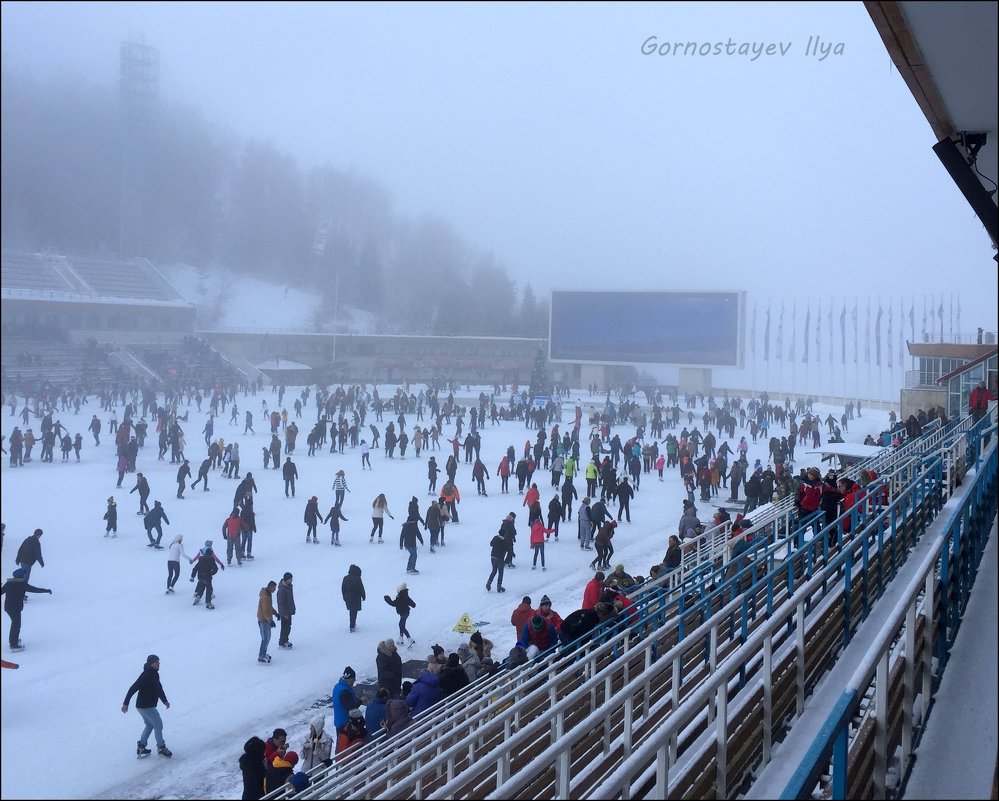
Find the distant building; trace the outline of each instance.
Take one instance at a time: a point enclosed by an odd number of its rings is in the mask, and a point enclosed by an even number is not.
[[[948,416],[966,412],[968,394],[971,388],[986,376],[990,354],[992,358],[991,387],[995,393],[995,368],[996,336],[995,332],[980,332],[976,334],[953,334],[944,336],[944,342],[908,342],[908,351],[917,361],[917,369],[906,372],[906,382],[901,394],[901,420],[921,409],[928,410],[933,407],[946,409]],[[963,390],[963,408],[959,404],[960,386],[955,390],[956,394],[951,398],[950,376],[979,376]],[[971,381],[970,377],[959,378],[960,382]],[[960,371],[970,367],[971,371],[966,374]]]

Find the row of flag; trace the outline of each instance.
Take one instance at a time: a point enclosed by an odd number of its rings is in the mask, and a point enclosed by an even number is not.
[[[915,297],[910,298],[907,311],[904,298],[830,299],[808,300],[804,302],[803,329],[798,327],[798,301],[789,301],[789,315],[788,348],[784,343],[786,305],[784,299],[767,299],[765,309],[761,309],[759,301],[754,300],[750,321],[749,342],[752,361],[757,361],[757,344],[762,346],[762,361],[817,362],[835,363],[838,349],[839,362],[844,365],[852,358],[854,364],[865,363],[892,368],[896,351],[899,366],[904,364],[906,329],[909,341],[929,341],[944,338],[945,305],[943,296],[924,295],[922,299],[921,329],[917,339],[916,327],[919,314]],[[949,332],[955,332],[955,309],[953,293],[949,305]],[[958,333],[961,325],[961,307],[958,295],[956,309],[956,323]],[[757,341],[758,316],[763,317],[762,342]],[[823,330],[828,338],[823,346]],[[863,337],[859,330],[863,319]],[[861,361],[861,343],[863,343],[863,357]]]

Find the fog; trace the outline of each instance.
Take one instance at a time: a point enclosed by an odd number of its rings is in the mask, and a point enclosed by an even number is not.
[[[3,3],[3,68],[115,87],[120,43],[131,38],[160,49],[161,100],[187,103],[239,139],[259,138],[292,155],[303,169],[326,163],[370,178],[387,192],[395,215],[445,220],[465,245],[496,260],[520,289],[529,283],[540,297],[552,289],[746,289],[762,313],[770,298],[803,304],[807,299],[893,297],[906,314],[914,297],[917,319],[923,298],[961,304],[963,330],[996,330],[996,273],[989,238],[931,150],[934,134],[894,67],[862,4],[423,4]],[[678,54],[675,43],[709,45],[707,55]],[[5,126],[17,124],[16,111],[5,115]]]

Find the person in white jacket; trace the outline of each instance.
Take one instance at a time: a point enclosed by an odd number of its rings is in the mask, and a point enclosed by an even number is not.
[[[174,586],[180,575],[180,561],[181,555],[190,562],[190,560],[183,547],[183,535],[177,535],[171,543],[168,549],[168,573],[166,594],[170,594],[174,593]]]
[[[311,721],[309,736],[305,740],[301,748],[302,763],[300,769],[309,773],[319,765],[328,766],[332,764],[332,758],[333,742],[331,736],[325,732],[325,719],[323,715],[319,715]]]

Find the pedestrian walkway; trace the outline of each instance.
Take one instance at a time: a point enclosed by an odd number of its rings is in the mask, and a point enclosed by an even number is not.
[[[993,525],[976,580],[929,718],[926,731],[917,747],[915,764],[902,796],[907,799],[980,799],[995,798],[993,788],[999,744],[999,653],[996,634],[999,629],[999,601],[997,527]]]

